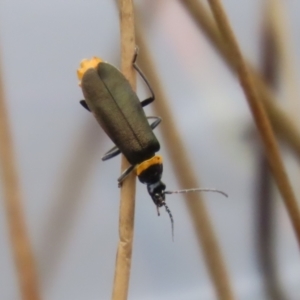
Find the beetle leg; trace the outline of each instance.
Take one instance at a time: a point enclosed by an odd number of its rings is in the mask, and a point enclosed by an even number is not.
[[[156,206],[158,216],[160,216],[159,208],[160,207]]]
[[[150,123],[150,127],[153,129],[151,130],[155,129],[161,122],[163,120],[159,117],[153,116],[148,116],[147,119],[155,119],[155,120],[151,125]]]
[[[144,81],[149,89],[151,93],[151,97],[148,98],[142,101],[141,102],[142,107],[143,107],[149,104],[155,100],[155,96],[153,91],[146,77],[137,65],[136,62],[138,54],[139,51],[137,46],[136,45],[135,52],[133,60],[133,66],[135,69],[137,71]]]
[[[102,161],[105,161],[116,156],[122,152],[116,147],[118,146],[114,146],[113,148],[106,152],[102,158]]]
[[[139,48],[136,44],[135,49],[135,51],[133,61],[133,63],[135,63],[137,59],[137,57],[139,53]]]
[[[81,100],[80,103],[84,108],[90,112],[91,112],[85,100]]]
[[[121,187],[123,182],[126,178],[133,170],[136,166],[137,165],[132,165],[124,171],[118,179],[118,187]]]
[[[142,101],[141,102],[142,107],[144,107],[153,102],[155,99],[154,97],[150,97]]]

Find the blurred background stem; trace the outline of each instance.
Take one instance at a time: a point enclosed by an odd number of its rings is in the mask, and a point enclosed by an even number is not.
[[[26,223],[22,206],[22,201],[21,190],[17,165],[13,143],[13,139],[10,126],[9,115],[5,99],[3,80],[2,78],[1,65],[0,68],[0,150],[0,165],[2,173],[2,178],[7,221],[8,225],[11,243],[12,251],[15,263],[21,296],[22,300],[41,300],[35,261]]]
[[[157,100],[153,102],[153,106],[155,113],[161,117],[164,121],[160,127],[165,145],[170,156],[173,168],[181,189],[182,188],[199,187],[199,181],[193,169],[192,164],[188,158],[188,154],[178,130],[174,117],[172,115],[165,93],[154,66],[151,56],[144,40],[141,31],[137,31],[137,43],[140,48],[140,53],[138,63],[144,71],[146,76],[153,87]],[[205,262],[216,292],[218,299],[223,300],[233,300],[235,299],[230,279],[222,253],[222,251],[215,234],[212,221],[207,210],[201,193],[190,193],[188,194],[183,194],[187,208],[195,230],[199,247],[203,253]]]
[[[258,147],[257,167],[255,191],[257,202],[257,217],[258,219],[256,225],[257,239],[257,247],[259,263],[262,272],[267,294],[268,294],[269,298],[275,300],[284,300],[285,297],[280,285],[280,281],[277,275],[276,265],[275,246],[276,227],[275,224],[275,215],[276,206],[272,191],[272,182],[269,167],[266,156],[261,147]],[[276,40],[276,34],[270,20],[269,5],[267,5],[265,11],[265,17],[262,25],[261,50],[262,53],[261,57],[262,73],[265,79],[265,82],[269,84],[270,88],[276,89],[279,77],[279,58]],[[255,141],[256,145],[260,145],[260,141]]]

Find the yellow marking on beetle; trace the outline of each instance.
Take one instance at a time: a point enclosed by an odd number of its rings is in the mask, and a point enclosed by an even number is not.
[[[85,72],[89,69],[94,68],[96,69],[99,63],[103,62],[102,61],[100,58],[96,57],[92,57],[91,59],[85,59],[81,61],[80,66],[77,70],[77,75],[79,80],[79,85],[81,85],[81,80]]]
[[[155,156],[141,163],[142,164],[137,165],[136,170],[136,175],[139,176],[143,171],[147,169],[151,166],[157,164],[162,164],[162,156],[158,155],[155,155]]]

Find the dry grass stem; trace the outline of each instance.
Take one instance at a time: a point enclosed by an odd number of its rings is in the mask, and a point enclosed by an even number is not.
[[[160,128],[171,159],[175,170],[174,173],[178,176],[178,180],[182,188],[195,187],[199,186],[196,174],[193,171],[192,165],[188,159],[188,155],[183,142],[179,135],[176,123],[170,111],[166,98],[152,62],[150,55],[140,33],[137,33],[137,38],[140,49],[139,65],[144,70],[149,81],[154,88],[157,100],[153,104],[154,109],[158,115],[160,115],[164,121]],[[224,300],[235,300],[229,278],[218,242],[214,232],[213,227],[200,193],[191,193],[183,195],[187,199],[186,204],[196,231],[198,243],[204,254],[205,260],[219,299]]]
[[[283,76],[282,77],[283,84],[282,84],[284,91],[286,100],[285,106],[288,107],[291,116],[295,118],[297,125],[299,122],[298,113],[300,109],[298,80],[297,76],[295,60],[295,56],[293,44],[289,28],[289,20],[287,14],[286,2],[282,0],[266,0],[268,11],[268,18],[271,27],[274,31],[275,42],[279,53],[281,71]]]
[[[257,90],[259,94],[260,100],[264,106],[272,124],[275,130],[280,136],[295,152],[300,159],[300,132],[294,122],[289,116],[289,115],[282,110],[274,100],[275,97],[272,91],[267,85],[258,71],[256,71],[248,62],[248,70],[251,75]],[[225,42],[207,10],[200,1],[188,0],[181,0],[182,3],[186,8],[197,25],[202,30],[228,66],[233,72],[236,72],[234,55],[229,51]]]
[[[252,77],[243,58],[222,6],[219,0],[208,0],[209,3],[219,28],[231,52],[235,59],[235,65],[240,81],[245,93],[249,105],[257,127],[262,138],[270,167],[276,183],[282,196],[293,226],[300,246],[300,213],[295,196],[292,189],[287,175],[285,171],[284,167],[271,125],[263,106],[261,103]]]
[[[19,281],[21,296],[23,300],[36,300],[41,299],[40,295],[35,263],[32,250],[26,228],[21,202],[22,202],[21,198],[20,186],[14,153],[13,142],[9,126],[9,119],[4,94],[4,87],[0,72],[0,156],[0,164],[3,182],[4,199],[9,230],[14,260],[17,271],[17,276]]]
[[[135,194],[135,174],[132,173],[124,182],[121,189],[120,213],[119,222],[119,240],[116,261],[113,290],[112,295],[112,300],[123,300],[127,299],[129,285],[131,262],[134,227]],[[135,50],[135,33],[134,22],[133,5],[132,0],[119,0],[120,16],[121,38],[121,70],[132,86],[135,90],[135,73],[132,66],[132,61]],[[123,156],[121,170],[123,171],[130,166],[126,159]]]

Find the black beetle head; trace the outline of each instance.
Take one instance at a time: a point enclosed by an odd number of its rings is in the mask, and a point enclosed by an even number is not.
[[[138,165],[136,173],[140,181],[141,182],[147,185],[148,192],[152,199],[157,209],[158,216],[160,215],[159,210],[160,207],[164,206],[170,218],[172,227],[172,239],[174,234],[174,222],[172,214],[165,202],[165,192],[166,186],[161,180],[163,169],[162,159],[160,155],[156,155],[149,159],[145,161]]]
[[[166,186],[163,182],[159,181],[156,181],[158,182],[148,184],[147,186],[148,192],[152,199],[155,204],[158,208],[164,206],[165,204],[165,192]]]
[[[165,201],[165,197],[166,193],[165,194],[166,185],[162,182],[160,180],[154,183],[147,184],[148,193],[149,193],[153,201],[156,206],[158,215],[160,215],[159,210],[160,207],[164,206],[166,210],[169,215],[171,221],[172,231],[172,238],[174,241],[174,222],[172,214]]]

